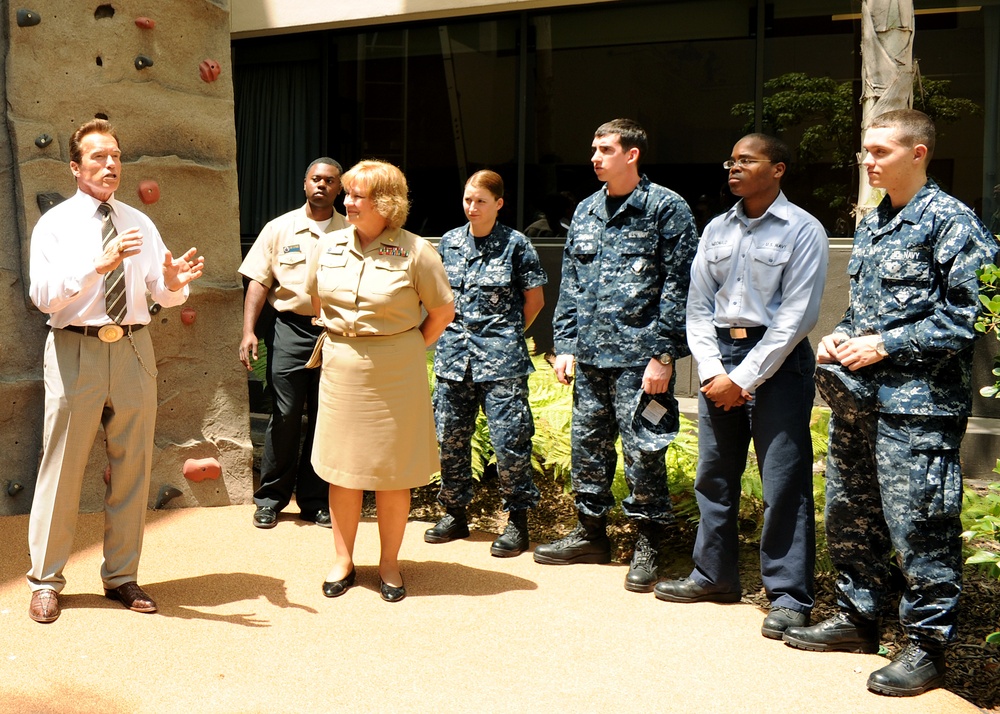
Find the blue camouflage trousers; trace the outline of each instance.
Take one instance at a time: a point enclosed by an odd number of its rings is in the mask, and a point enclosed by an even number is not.
[[[911,641],[939,646],[954,639],[962,573],[961,523],[962,479],[959,450],[967,421],[966,417],[904,415],[871,412],[831,418],[827,473],[826,527],[830,557],[839,572],[836,586],[839,607],[871,620],[883,615],[893,591],[890,559],[893,553],[905,581],[899,607],[899,619]]]
[[[532,479],[531,455],[534,425],[528,401],[527,376],[476,383],[467,372],[465,380],[457,381],[438,378],[433,397],[437,435],[440,449],[441,479],[438,501],[447,508],[465,507],[472,500],[473,484],[471,465],[471,443],[480,406],[485,413],[496,458],[502,506],[506,511],[527,509],[537,505],[540,494]]]
[[[674,520],[667,481],[665,461],[666,447],[649,449],[644,446],[642,436],[636,433],[634,423],[637,393],[642,390],[642,378],[646,367],[602,368],[577,362],[574,389],[572,431],[572,483],[578,512],[593,517],[604,517],[615,503],[612,488],[617,463],[616,438],[621,435],[625,475],[630,494],[622,501],[622,509],[629,518],[671,524]],[[654,397],[660,402],[671,405],[676,414],[676,402],[671,391]]]

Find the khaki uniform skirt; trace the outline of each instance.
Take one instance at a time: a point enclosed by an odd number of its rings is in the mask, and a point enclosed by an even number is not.
[[[318,475],[332,484],[347,488],[363,490],[392,490],[418,487],[427,484],[431,475],[440,469],[430,396],[424,342],[419,330],[414,329],[396,335],[345,337],[328,332],[323,347],[322,372],[319,389],[318,414],[311,460]]]

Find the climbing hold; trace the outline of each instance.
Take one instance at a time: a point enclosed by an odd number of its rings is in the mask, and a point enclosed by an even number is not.
[[[52,192],[36,193],[36,201],[41,214],[43,214],[53,207],[66,200],[67,199],[58,193]]]
[[[193,482],[200,482],[207,479],[217,480],[221,474],[221,464],[214,458],[206,458],[204,459],[189,459],[185,461],[183,468],[183,474],[186,479]]]
[[[104,473],[103,480],[107,486],[110,482],[112,473],[112,469],[110,463],[106,468]]]
[[[23,489],[23,485],[18,482],[10,481],[7,487],[7,494],[11,497],[17,496]]]
[[[180,316],[182,323],[186,325],[191,325],[195,321],[196,317],[196,310],[190,307],[186,307],[181,310]]]
[[[152,67],[154,63],[152,59],[143,55],[137,55],[134,61],[135,68],[138,70],[142,70],[148,67]]]
[[[153,302],[148,309],[150,314],[155,316],[161,311],[162,307],[158,302]]]
[[[158,201],[160,197],[160,190],[158,184],[155,180],[144,180],[139,183],[138,192],[140,200],[145,204],[152,204]]]
[[[18,9],[16,13],[16,22],[19,27],[29,27],[37,25],[41,22],[41,17],[37,12],[27,9]]]
[[[220,76],[221,68],[217,61],[210,59],[206,59],[199,64],[199,69],[202,80],[209,83],[214,81]]]
[[[156,510],[161,509],[166,503],[183,494],[180,490],[168,484],[164,484],[159,490],[158,495],[153,507]]]
[[[47,134],[43,133],[37,137],[34,143],[39,148],[45,148],[50,145],[52,141],[52,137]]]
[[[155,21],[147,17],[137,17],[135,20],[135,25],[141,29],[153,29],[156,25]]]

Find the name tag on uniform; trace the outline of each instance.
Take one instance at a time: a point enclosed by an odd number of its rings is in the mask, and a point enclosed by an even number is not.
[[[301,249],[300,245],[296,244],[296,245],[283,246],[283,253],[300,253]]]

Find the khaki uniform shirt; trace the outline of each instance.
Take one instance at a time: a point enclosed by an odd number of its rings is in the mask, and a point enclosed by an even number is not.
[[[422,323],[421,303],[428,310],[440,307],[454,300],[441,259],[433,245],[416,235],[401,229],[387,229],[365,249],[361,249],[353,226],[321,237],[309,262],[306,281],[306,292],[321,299],[321,314],[319,322],[332,332],[348,336],[395,335],[417,327]]]
[[[259,282],[269,289],[268,300],[278,312],[291,312],[306,316],[313,315],[310,296],[305,291],[306,271],[309,259],[321,236],[315,232],[315,224],[306,216],[305,205],[272,220],[265,225],[240,267],[239,272],[247,278]],[[325,230],[327,234],[348,227],[344,216],[335,211]]]

